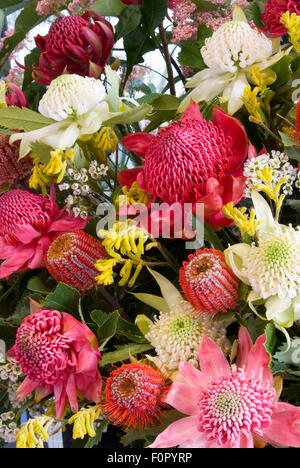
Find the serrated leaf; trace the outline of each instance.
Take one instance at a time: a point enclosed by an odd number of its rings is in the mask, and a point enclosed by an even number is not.
[[[285,352],[286,344],[285,344],[281,347],[279,352],[278,352],[274,355],[274,359],[277,360],[282,363],[293,365],[299,367],[300,363],[300,338],[296,338],[296,339],[291,340],[291,344],[289,350]]]
[[[1,126],[10,130],[19,129],[27,132],[39,129],[52,124],[56,122],[52,119],[47,118],[36,112],[30,109],[25,108],[21,108],[12,106],[7,108],[1,108],[0,115],[0,126]]]
[[[119,362],[122,362],[130,359],[130,356],[135,356],[150,350],[154,348],[150,343],[146,344],[134,344],[130,344],[124,345],[117,347],[116,351],[108,352],[102,355],[102,359],[100,363],[101,367]]]
[[[51,291],[41,280],[39,277],[35,277],[31,279],[30,279],[27,285],[27,288],[31,291],[39,293],[45,295],[45,294],[49,294]]]
[[[260,4],[257,0],[253,0],[249,6],[246,11],[250,17],[250,18],[254,23],[257,27],[261,28],[265,28],[265,26],[261,17],[261,11]]]
[[[59,283],[54,292],[49,294],[48,295],[45,300],[44,308],[54,309],[62,312],[66,312],[76,316],[80,315],[81,309],[80,310],[81,300],[81,295],[79,291],[63,283]]]
[[[41,161],[44,165],[48,165],[49,162],[51,157],[50,152],[53,151],[53,147],[50,146],[40,141],[34,141],[30,143],[30,147],[34,153],[36,153],[39,157]]]
[[[96,436],[89,439],[84,448],[86,449],[90,449],[97,445],[101,442],[104,430],[105,430],[109,423],[109,421],[104,419],[100,424],[96,430]]]
[[[275,347],[276,347],[276,330],[275,325],[271,322],[267,324],[267,325],[265,328],[266,340],[265,347],[267,351],[270,355],[271,356],[273,355]]]

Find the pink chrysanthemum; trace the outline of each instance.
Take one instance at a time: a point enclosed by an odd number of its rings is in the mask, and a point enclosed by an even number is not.
[[[230,268],[226,265],[224,254],[220,251],[213,249],[202,249],[188,256],[188,261],[183,262],[183,266],[180,271],[180,283],[187,298],[199,311],[215,314],[219,312],[224,313],[230,310],[235,310],[238,300],[238,281]]]
[[[98,370],[98,361],[101,356],[98,350],[98,343],[96,337],[87,326],[81,323],[67,313],[60,313],[59,311],[42,309],[36,304],[32,304],[33,313],[24,320],[18,330],[14,347],[8,352],[8,356],[20,366],[26,378],[18,390],[18,401],[22,400],[29,394],[36,390],[35,401],[37,402],[54,392],[57,417],[61,418],[68,398],[73,412],[78,412],[77,390],[88,399],[99,403],[101,396],[101,377]]]
[[[184,448],[253,448],[255,437],[271,445],[300,447],[300,409],[289,404],[277,402],[272,374],[269,368],[270,357],[264,346],[266,335],[259,337],[254,346],[246,329],[242,328],[239,335],[239,352],[236,365],[230,367],[220,348],[212,341],[205,336],[202,340],[199,351],[199,357],[201,372],[194,368],[191,364],[184,362],[180,363],[180,373],[183,381],[173,383],[170,390],[165,399],[167,403],[188,416],[175,422],[159,435],[151,448],[165,448],[177,446]]]
[[[60,236],[51,244],[45,257],[46,268],[56,281],[65,283],[74,288],[84,291],[88,290],[96,285],[95,277],[100,273],[95,267],[97,260],[106,258],[108,254],[100,242],[89,235],[82,231],[78,231],[73,233],[67,233]]]
[[[61,233],[76,231],[82,229],[86,226],[87,220],[75,218],[63,210],[59,210],[58,206],[55,202],[55,192],[52,186],[51,194],[48,198],[25,191],[19,190],[13,190],[3,194],[0,198],[0,258],[5,260],[0,266],[0,278],[7,277],[13,273],[30,269],[34,269],[42,267],[44,263],[43,257],[50,245]]]
[[[143,364],[138,362],[125,364],[113,371],[110,375],[106,382],[104,401],[102,407],[103,413],[116,425],[126,428],[134,428],[138,427],[141,429],[153,425],[160,417],[161,412],[167,405],[161,401],[162,398],[167,389],[167,377],[163,375],[161,371],[147,364]]]
[[[122,142],[126,149],[134,152],[144,158],[144,166],[140,169],[121,171],[118,179],[124,186],[126,179],[132,183],[134,176],[140,187],[147,191],[151,196],[159,198],[170,204],[175,202],[184,203],[204,203],[206,220],[215,225],[228,225],[232,222],[224,219],[221,211],[224,204],[230,201],[236,203],[241,199],[245,181],[242,172],[241,166],[247,155],[247,136],[244,128],[238,120],[231,117],[219,108],[214,108],[213,115],[213,121],[209,122],[204,119],[197,104],[192,101],[183,115],[181,119],[160,130],[157,136],[145,133],[135,133],[124,138]]]
[[[32,160],[27,157],[19,161],[19,149],[15,146],[9,145],[9,140],[10,136],[2,134],[0,136],[0,187],[7,186],[5,185],[13,186],[17,183],[22,181],[29,177],[33,166]]]

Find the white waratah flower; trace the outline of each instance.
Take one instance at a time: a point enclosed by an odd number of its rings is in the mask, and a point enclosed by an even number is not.
[[[82,115],[88,112],[100,103],[105,100],[106,96],[105,88],[101,82],[94,78],[81,76],[73,74],[74,75],[63,75],[53,80],[50,85],[39,104],[39,112],[46,117],[52,118],[57,121],[61,121],[66,119],[73,114]]]
[[[205,44],[201,49],[201,53],[204,61],[208,68],[201,71],[189,80],[185,87],[193,89],[182,102],[179,107],[179,112],[184,111],[188,105],[191,99],[197,102],[204,101],[209,102],[216,97],[220,95],[228,101],[228,112],[231,116],[240,109],[243,105],[241,98],[251,78],[250,72],[250,68],[256,65],[260,71],[264,70],[270,67],[282,58],[286,52],[280,51],[273,55],[273,42],[262,33],[250,26],[245,15],[240,7],[236,5],[233,16],[233,21],[224,24],[217,30],[213,33],[212,37],[206,39]]]
[[[254,191],[252,197],[257,219],[260,221],[257,244],[248,245],[244,243],[236,244],[228,248],[225,252],[226,261],[239,279],[253,288],[247,299],[252,311],[257,312],[253,304],[257,301],[261,301],[265,304],[267,320],[272,320],[280,326],[285,327],[291,327],[294,321],[300,319],[300,229],[282,225],[275,221],[269,206],[265,200],[259,193]]]
[[[171,308],[169,312],[162,313],[149,328],[149,333],[145,336],[155,348],[158,358],[167,369],[172,370],[177,369],[181,361],[185,361],[190,362],[194,367],[199,367],[198,354],[199,346],[201,342],[203,334],[204,334],[213,340],[222,348],[225,353],[229,352],[230,346],[226,336],[226,329],[221,327],[212,320],[212,315],[208,313],[204,313],[199,317],[195,317],[200,314],[193,307],[189,302],[182,300]]]
[[[211,37],[206,39],[205,44],[201,49],[201,53],[205,63],[209,68],[223,70],[221,71],[234,73],[241,69],[251,66],[255,63],[265,60],[272,55],[272,41],[257,30],[252,28],[248,23],[239,21],[234,21],[223,24]]]
[[[261,235],[258,247],[254,245],[249,249],[249,254],[244,260],[244,267],[249,279],[251,285],[254,291],[260,294],[263,299],[266,299],[277,294],[279,298],[283,298],[287,297],[293,299],[300,293],[300,231],[289,227],[282,228],[278,227],[277,231],[273,233],[265,233]]]
[[[282,191],[284,195],[291,195],[293,192],[293,186],[297,178],[298,170],[289,163],[289,159],[287,154],[272,150],[271,153],[262,154],[256,157],[249,159],[245,164],[243,173],[246,178],[246,187],[244,193],[245,198],[250,198],[253,190],[257,185],[263,183],[257,174],[257,171],[262,171],[266,166],[272,168],[272,182],[275,189],[278,182],[284,178],[288,179],[282,187]]]

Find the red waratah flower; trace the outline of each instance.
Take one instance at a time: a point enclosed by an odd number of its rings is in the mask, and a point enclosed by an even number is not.
[[[143,364],[138,362],[125,364],[113,371],[107,379],[104,394],[104,401],[102,407],[103,412],[110,420],[113,424],[118,425],[124,428],[138,428],[142,429],[154,424],[160,419],[160,415],[163,409],[167,407],[161,400],[165,393],[168,387],[168,379],[158,370],[147,364]]]
[[[28,157],[19,160],[19,149],[15,146],[9,145],[9,135],[0,134],[0,187],[3,187],[7,185],[14,186],[15,184],[24,180],[30,175],[32,170],[33,164],[32,160]]]
[[[258,442],[262,445],[267,443],[275,446],[300,447],[300,408],[283,402],[279,402],[270,368],[270,356],[265,348],[266,335],[261,335],[253,346],[248,330],[242,328],[239,333],[238,348],[238,354],[236,364],[230,366],[220,348],[211,340],[204,336],[199,349],[199,359],[201,372],[186,362],[181,362],[179,368],[180,380],[173,383],[165,399],[166,403],[187,416],[169,425],[156,439],[151,448],[167,448],[171,447],[188,448],[254,448],[254,444]]]
[[[77,74],[83,76],[88,76],[98,78],[103,71],[106,65],[114,43],[114,34],[112,25],[102,17],[93,11],[88,11],[81,16],[70,15],[58,17],[51,26],[47,36],[43,37],[39,35],[35,38],[36,45],[41,51],[39,62],[39,67],[34,68],[33,78],[38,82],[47,85],[55,78],[63,74]]]
[[[222,216],[222,206],[231,201],[235,204],[242,198],[245,182],[241,166],[247,155],[247,136],[244,128],[238,120],[230,116],[220,108],[214,108],[213,115],[213,121],[209,122],[204,119],[196,103],[191,102],[181,119],[160,130],[157,136],[144,133],[137,133],[129,135],[122,140],[124,147],[144,158],[144,166],[138,170],[135,168],[133,173],[140,187],[153,196],[171,204],[175,202],[184,203],[204,203],[206,221],[213,225],[222,226],[230,225],[231,221]],[[119,181],[124,184],[127,179],[132,181],[131,171],[120,172]]]
[[[33,304],[31,314],[22,323],[17,332],[15,345],[7,353],[9,358],[19,364],[26,378],[17,391],[19,401],[23,400],[27,395],[35,391],[35,401],[38,402],[54,392],[57,418],[61,418],[68,399],[73,413],[78,411],[77,391],[89,400],[99,403],[101,396],[101,377],[98,370],[98,361],[101,357],[98,347],[98,342],[96,337],[87,326],[68,314],[53,310],[44,309],[37,304]]]
[[[238,292],[239,284],[233,272],[226,264],[224,254],[220,251],[213,249],[202,249],[188,256],[188,261],[183,262],[183,266],[180,271],[180,284],[187,298],[195,308],[203,312],[209,312],[213,314],[220,313],[224,313],[230,310],[235,310],[238,300]]]
[[[264,6],[264,10],[262,14],[262,18],[265,25],[265,29],[263,29],[264,32],[272,37],[279,37],[287,33],[287,29],[280,21],[281,17],[286,11],[290,11],[290,13],[295,13],[300,16],[300,4],[299,0],[268,0]]]
[[[29,107],[29,104],[26,96],[22,90],[16,85],[13,83],[8,82],[10,83],[5,83],[6,88],[5,99],[7,106],[16,106],[21,108],[24,107]]]
[[[64,210],[60,210],[58,206],[55,202],[55,192],[53,186],[49,198],[44,198],[43,196],[20,190],[12,190],[3,194],[0,198],[0,258],[5,260],[0,266],[0,278],[8,277],[13,273],[23,271],[29,269],[36,269],[42,267],[44,263],[44,255],[47,251],[50,245],[61,233],[76,231],[82,229],[86,226],[87,221],[81,219],[75,218]]]
[[[107,253],[101,242],[95,239],[91,236],[82,231],[78,231],[73,233],[66,233],[60,236],[51,244],[45,257],[45,265],[49,272],[57,282],[62,282],[82,291],[87,291],[96,285],[95,278],[99,273],[94,266],[97,260],[107,258]]]

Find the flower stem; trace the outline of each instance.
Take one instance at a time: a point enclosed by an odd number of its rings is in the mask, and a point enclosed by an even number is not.
[[[165,31],[163,24],[164,23],[160,23],[159,26],[159,31],[161,39],[162,45],[162,54],[164,57],[166,64],[168,76],[168,78],[170,90],[171,95],[176,96],[176,92],[175,87],[174,78],[172,66],[171,58],[168,47],[168,44]]]

